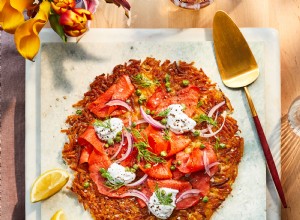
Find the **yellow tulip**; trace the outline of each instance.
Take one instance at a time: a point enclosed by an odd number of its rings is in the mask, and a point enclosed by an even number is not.
[[[19,25],[15,32],[15,41],[16,47],[20,54],[25,58],[31,60],[35,57],[39,50],[40,46],[40,40],[38,35],[41,30],[45,24],[48,20],[49,15],[50,11],[50,2],[46,1],[43,1],[40,5],[39,11],[35,17],[28,20]]]
[[[11,33],[13,34],[18,26],[24,22],[24,20],[23,11],[32,4],[32,0],[1,0],[0,3],[0,23],[5,32]]]

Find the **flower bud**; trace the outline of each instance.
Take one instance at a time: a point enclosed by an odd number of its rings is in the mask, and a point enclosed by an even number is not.
[[[70,9],[71,9],[75,8],[76,2],[76,0],[54,0],[51,2],[51,6],[54,11],[58,14],[60,15]]]
[[[62,14],[61,15],[60,19],[60,23],[63,27],[66,34],[73,37],[77,37],[81,35],[87,31],[87,22],[88,20],[92,20],[92,15],[90,11],[84,9],[78,8],[74,8],[76,9],[68,10]]]

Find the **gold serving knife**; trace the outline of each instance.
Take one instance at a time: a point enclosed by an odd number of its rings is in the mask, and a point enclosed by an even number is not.
[[[256,128],[266,160],[270,172],[279,196],[281,200],[283,207],[287,207],[285,198],[279,176],[277,171],[276,166],[259,119],[249,92],[247,86],[255,81],[259,75],[259,69],[254,57],[246,41],[239,29],[230,17],[224,11],[217,11],[214,17],[213,24],[213,35],[215,54],[220,74],[223,82],[227,87],[234,88],[242,88],[243,86],[248,101]]]

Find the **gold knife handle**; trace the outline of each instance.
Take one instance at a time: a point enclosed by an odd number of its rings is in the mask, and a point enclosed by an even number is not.
[[[271,152],[266,138],[264,132],[257,114],[255,108],[248,90],[247,87],[244,87],[247,98],[253,117],[253,118],[260,141],[266,160],[268,167],[279,196],[281,200],[282,204],[284,208],[287,208],[287,205],[281,183],[276,166]]]
[[[244,90],[245,91],[249,106],[253,117],[257,116],[257,113],[251,97],[247,87],[245,85]]]

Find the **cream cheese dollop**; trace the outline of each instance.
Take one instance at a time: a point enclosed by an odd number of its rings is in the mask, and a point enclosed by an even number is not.
[[[122,120],[118,118],[111,118],[99,123],[94,123],[94,128],[96,132],[98,137],[102,140],[107,141],[110,139],[114,139],[117,135],[120,131],[121,132],[124,125]]]
[[[149,210],[152,214],[161,219],[166,219],[171,216],[171,215],[173,211],[176,206],[175,204],[176,196],[179,191],[174,189],[163,187],[158,189],[159,190],[164,190],[165,194],[167,195],[171,193],[172,194],[171,196],[172,202],[168,205],[161,204],[156,194],[156,192],[153,193],[149,200],[148,207]]]
[[[132,172],[128,171],[126,171],[125,167],[116,163],[112,163],[108,169],[108,173],[110,174],[113,179],[113,180],[109,181],[116,184],[120,183],[120,182],[125,184],[125,185],[130,183],[136,178],[136,174]]]
[[[196,125],[196,122],[192,119],[187,116],[183,111],[183,106],[179,104],[173,104],[169,106],[168,105],[169,112],[167,115],[167,122],[166,127],[168,128],[173,132],[177,134],[182,134],[189,131],[193,130]]]

